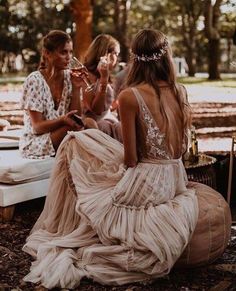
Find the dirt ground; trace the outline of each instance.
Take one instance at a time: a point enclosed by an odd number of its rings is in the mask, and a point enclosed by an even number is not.
[[[224,254],[216,261],[211,265],[193,269],[178,270],[173,269],[171,273],[164,278],[156,280],[151,285],[145,285],[136,283],[127,285],[120,287],[102,286],[87,279],[82,280],[80,287],[74,290],[90,291],[92,290],[101,291],[109,290],[118,291],[123,290],[130,291],[153,290],[163,290],[168,291],[179,290],[183,291],[202,290],[218,291],[229,290],[236,290],[236,227],[233,227],[231,240]],[[17,205],[13,221],[6,223],[0,223],[0,291],[7,290],[17,291],[26,290],[46,290],[38,285],[23,282],[23,277],[28,273],[31,263],[31,257],[21,250],[27,236],[40,213],[44,204],[44,198],[40,198]]]

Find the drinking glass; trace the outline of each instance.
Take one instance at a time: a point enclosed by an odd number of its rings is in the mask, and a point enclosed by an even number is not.
[[[85,68],[85,67],[77,58],[73,56],[71,60],[70,59],[69,68],[70,69],[73,71],[80,71],[80,70]],[[86,85],[85,91],[88,92],[92,90],[93,90],[94,85],[93,87],[93,85],[88,78],[89,77],[83,76],[82,78],[83,80]]]
[[[104,65],[107,65],[108,63],[108,57],[106,54],[105,56],[101,56],[100,59],[100,63]]]
[[[233,61],[229,64],[233,67],[236,67],[236,62],[234,61]]]

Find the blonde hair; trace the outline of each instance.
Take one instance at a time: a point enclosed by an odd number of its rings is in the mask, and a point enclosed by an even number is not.
[[[98,72],[97,70],[97,66],[100,60],[100,58],[108,53],[113,53],[116,48],[120,46],[119,42],[115,38],[108,34],[99,34],[93,41],[89,47],[84,59],[84,64],[88,70],[94,74],[98,77],[100,77]]]
[[[135,58],[131,59],[129,72],[127,78],[127,86],[135,86],[141,83],[145,83],[148,84],[154,88],[157,95],[160,100],[160,109],[165,125],[166,123],[165,131],[167,146],[170,139],[170,124],[165,106],[166,103],[162,101],[162,97],[160,93],[160,88],[157,81],[164,81],[168,83],[179,105],[182,126],[181,127],[182,132],[180,133],[183,139],[187,128],[190,127],[191,119],[191,111],[187,101],[183,97],[183,92],[177,83],[176,78],[176,73],[173,61],[171,49],[166,37],[162,32],[150,29],[145,29],[138,32],[133,41],[131,49]],[[162,56],[159,58],[153,58],[153,56]],[[143,60],[138,58],[144,56]],[[171,144],[170,147],[170,151],[172,152]],[[164,47],[165,49],[164,53],[162,53]]]
[[[69,34],[65,33],[64,31],[58,30],[53,30],[43,37],[42,44],[42,49],[41,58],[39,66],[39,69],[45,69],[47,65],[45,55],[45,50],[50,51],[48,52],[53,52],[55,51],[62,46],[63,46],[68,42],[72,42],[72,40]]]

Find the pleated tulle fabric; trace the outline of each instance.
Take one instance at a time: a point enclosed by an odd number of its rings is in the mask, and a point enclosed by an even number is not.
[[[125,169],[123,162],[123,145],[109,136],[96,129],[91,129],[79,132],[70,132],[64,140],[58,151],[44,210],[35,225],[23,249],[35,258],[29,274],[23,279],[35,283],[39,282],[49,289],[54,287],[69,288],[76,288],[83,277],[90,278],[102,284],[119,285],[131,282],[148,280],[168,274],[176,261],[180,256],[188,243],[195,228],[198,217],[198,204],[194,189],[186,189],[186,174],[181,160],[144,160],[134,168]]]

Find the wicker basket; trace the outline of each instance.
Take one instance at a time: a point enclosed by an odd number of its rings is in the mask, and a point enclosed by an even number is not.
[[[188,178],[189,181],[193,181],[208,185],[209,186],[215,189],[216,189],[216,175],[215,170],[213,165],[217,162],[216,158],[203,154],[199,154],[199,158],[197,163],[190,163],[189,161],[185,161],[185,163],[184,163]]]

